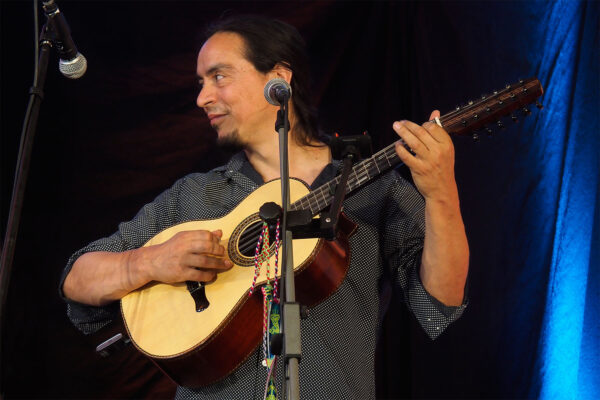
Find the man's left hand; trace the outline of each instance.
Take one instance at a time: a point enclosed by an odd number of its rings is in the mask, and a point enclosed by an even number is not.
[[[401,160],[409,167],[416,187],[426,200],[446,201],[453,200],[457,194],[456,184],[454,174],[454,147],[451,139],[446,131],[432,120],[440,116],[439,110],[431,112],[430,121],[420,126],[410,121],[397,121],[393,123],[393,128],[415,155],[413,155],[405,148],[400,141],[396,142],[396,151]]]

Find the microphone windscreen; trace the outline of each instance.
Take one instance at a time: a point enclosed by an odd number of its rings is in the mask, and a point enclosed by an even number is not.
[[[83,76],[87,69],[87,61],[85,57],[81,53],[77,53],[76,57],[71,60],[67,60],[59,59],[59,69],[62,74],[66,77],[72,79],[77,79]]]
[[[276,95],[278,91],[287,91],[288,97],[291,96],[292,91],[291,87],[288,82],[283,79],[279,78],[275,78],[270,80],[269,80],[265,86],[264,91],[264,95],[267,101],[272,105],[279,106],[280,102]]]

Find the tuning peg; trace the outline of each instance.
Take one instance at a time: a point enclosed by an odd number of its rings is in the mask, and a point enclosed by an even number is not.
[[[472,135],[472,138],[474,142],[478,142],[480,138],[479,137],[478,133],[474,132]]]
[[[461,109],[462,108],[458,105],[456,105],[455,108],[456,111],[460,111]]]
[[[491,136],[493,134],[493,130],[491,128],[487,127],[485,127],[486,133],[487,131],[488,136]]]
[[[462,119],[461,122],[462,125],[465,126],[467,125],[467,121],[464,119]]]
[[[511,117],[512,121],[516,123],[517,121],[518,123],[518,117],[513,114],[511,114]]]
[[[473,105],[473,101],[471,100],[469,100],[468,103],[468,105]]]
[[[496,124],[500,129],[504,129],[505,127],[503,123],[501,122],[503,121],[498,120]]]
[[[531,113],[531,112],[527,107],[523,107],[522,110],[522,112],[526,115],[530,115]]]
[[[536,101],[536,104],[535,104],[538,109],[543,109],[543,105],[538,101]]]
[[[511,85],[507,83],[505,86],[506,89],[510,89],[511,87]]]
[[[484,94],[482,94],[481,97],[482,100],[484,100],[488,97]]]
[[[523,79],[519,79],[518,81],[521,85],[522,83],[523,85],[524,81]]]

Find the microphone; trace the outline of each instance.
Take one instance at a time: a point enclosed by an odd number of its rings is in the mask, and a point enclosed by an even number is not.
[[[279,78],[275,78],[269,81],[268,81],[264,89],[264,95],[267,101],[271,104],[276,106],[281,105],[291,97],[292,90],[290,85],[283,79]]]
[[[71,36],[69,27],[63,15],[58,8],[54,0],[43,0],[43,8],[49,22],[54,29],[56,36],[56,45],[59,52],[59,71],[66,77],[72,79],[77,79],[84,75],[87,69],[87,59],[80,53],[79,53]]]

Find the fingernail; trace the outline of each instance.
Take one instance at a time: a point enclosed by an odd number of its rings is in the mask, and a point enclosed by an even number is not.
[[[394,128],[398,129],[402,126],[401,125],[399,121],[395,121],[393,125]]]

